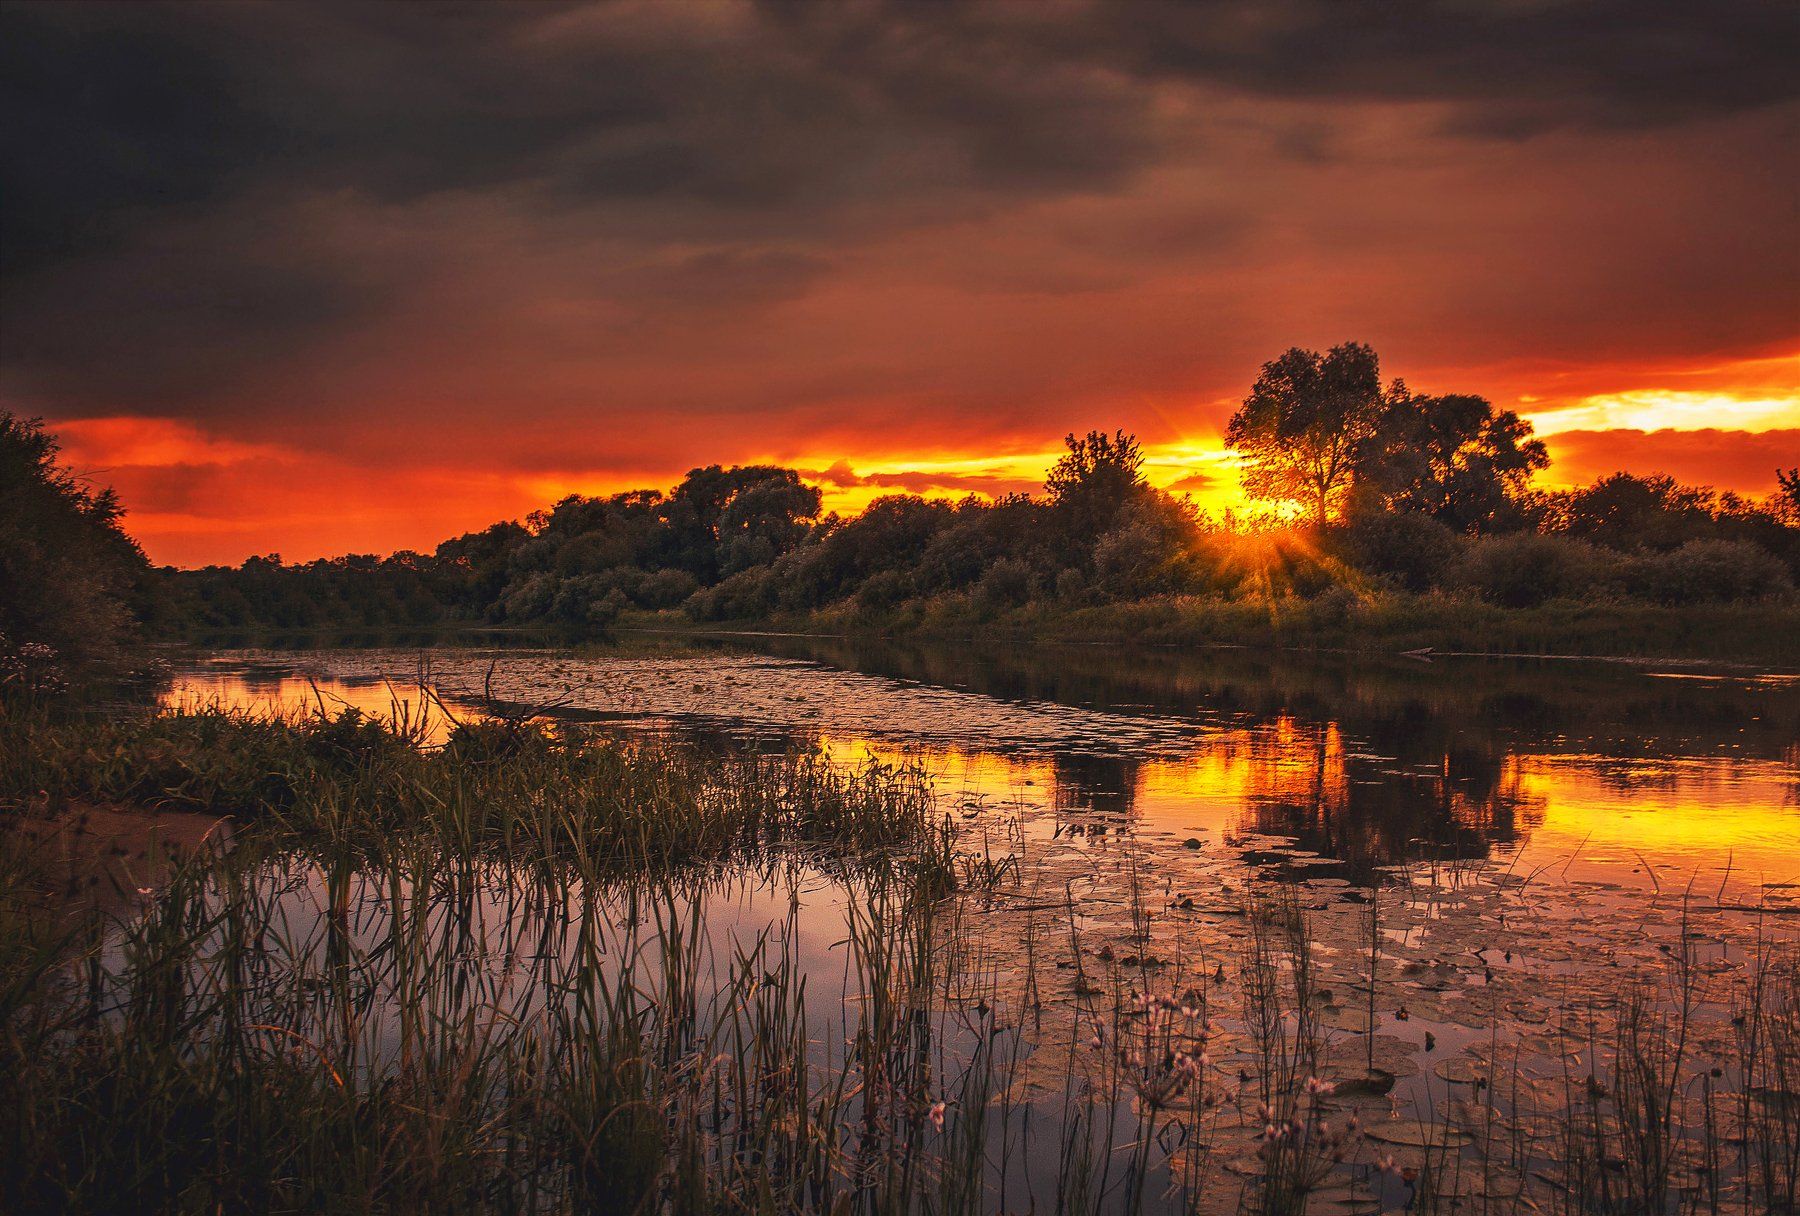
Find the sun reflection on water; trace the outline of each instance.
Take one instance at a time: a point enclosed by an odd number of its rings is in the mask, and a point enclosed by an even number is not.
[[[1743,888],[1800,880],[1800,800],[1793,751],[1747,755],[1678,721],[1660,742],[1527,736],[1513,724],[1449,728],[1431,718],[1373,724],[1287,711],[1261,713],[1191,701],[1190,721],[1121,716],[1116,705],[1083,736],[1080,718],[1051,735],[1002,739],[986,725],[1066,711],[1049,702],[1007,700],[927,685],[818,685],[816,666],[735,661],[706,665],[714,684],[694,684],[688,662],[658,686],[658,664],[635,658],[626,684],[605,683],[576,709],[610,726],[718,739],[754,737],[783,746],[815,747],[838,761],[921,764],[932,775],[947,814],[967,816],[1010,810],[1042,811],[1052,823],[1102,824],[1215,848],[1235,837],[1290,837],[1303,848],[1359,866],[1423,859],[1491,859],[1524,875],[1554,867],[1565,878],[1633,886]],[[165,696],[168,704],[219,704],[264,712],[356,711],[413,724],[427,743],[441,743],[458,718],[481,713],[472,697],[449,692],[437,703],[400,679],[339,678],[326,657],[310,676],[265,656],[233,656],[184,671]],[[925,711],[965,725],[954,741],[919,732],[906,715]],[[553,669],[562,679],[578,668],[607,669],[608,659],[557,657]],[[1792,696],[1789,685],[1745,683],[1756,696]],[[1110,724],[1139,722],[1153,726],[1107,738]],[[700,715],[687,697],[698,689],[714,711]],[[1000,708],[948,712],[966,700]]]

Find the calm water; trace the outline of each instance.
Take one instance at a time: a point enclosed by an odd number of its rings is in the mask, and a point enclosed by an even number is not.
[[[1226,650],[1190,653],[1092,648],[927,646],[770,637],[658,653],[459,648],[217,652],[181,665],[169,699],[219,699],[238,705],[350,704],[384,715],[424,678],[452,704],[474,712],[486,698],[624,730],[660,730],[703,742],[822,748],[839,757],[915,758],[936,775],[942,794],[957,806],[1009,803],[1134,831],[1204,838],[1209,846],[1243,833],[1292,837],[1300,848],[1346,863],[1346,871],[1417,860],[1487,859],[1628,886],[1729,886],[1782,900],[1800,876],[1800,676],[1547,661],[1267,658]]]
[[[819,749],[840,760],[914,761],[930,771],[966,859],[1008,859],[1004,880],[951,902],[939,1028],[950,1056],[991,1040],[1011,1053],[1004,1099],[987,1108],[1001,1151],[990,1166],[1011,1210],[1048,1209],[1059,1184],[1057,1134],[1031,1136],[1020,1110],[1051,1121],[1073,1090],[1112,1094],[1105,1109],[1123,1154],[1154,1141],[1151,1194],[1167,1198],[1177,1176],[1215,1179],[1204,1207],[1231,1210],[1258,1169],[1254,1058],[1240,987],[1253,936],[1244,908],[1280,877],[1316,953],[1317,1014],[1328,1035],[1330,1075],[1392,1074],[1394,1088],[1363,1103],[1371,1153],[1422,1154],[1430,1144],[1476,1159],[1477,1125],[1503,1128],[1515,1158],[1480,1174],[1531,1191],[1534,1153],[1567,1123],[1569,1078],[1604,1072],[1603,1041],[1623,985],[1665,985],[1673,956],[1689,950],[1705,997],[1691,1033],[1693,1067],[1717,1058],[1728,1089],[1734,1001],[1754,952],[1800,942],[1800,678],[1776,673],[1464,659],[1378,661],[1074,647],[923,646],[767,637],[571,650],[460,647],[217,651],[182,662],[168,699],[272,708],[346,704],[385,714],[429,684],[456,715],[532,706],[603,729],[665,733],[707,748]],[[839,877],[800,863],[720,875],[691,896],[721,954],[771,931],[799,955],[822,1021],[856,1001],[842,940],[855,895]],[[1133,1021],[1118,1015],[1139,993],[1181,995],[1206,1005],[1207,1066],[1234,1099],[1170,1136],[1118,1072]],[[1330,1211],[1398,1209],[1411,1197],[1392,1177],[1349,1171]],[[302,866],[279,874],[296,926],[318,932],[319,877]],[[503,880],[489,898],[494,925],[520,923]],[[386,914],[372,889],[364,929],[378,939]],[[1370,1002],[1371,935],[1380,941]]]

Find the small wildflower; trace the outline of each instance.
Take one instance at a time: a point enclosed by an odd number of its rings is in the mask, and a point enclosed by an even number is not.
[[[945,1123],[946,1101],[940,1100],[931,1105],[928,1116],[934,1127],[941,1131]]]

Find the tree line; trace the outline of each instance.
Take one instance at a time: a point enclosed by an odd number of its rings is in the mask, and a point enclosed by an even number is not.
[[[1264,366],[1226,431],[1259,512],[1215,517],[1146,482],[1138,440],[1120,431],[1070,435],[1040,494],[955,501],[889,494],[850,518],[823,513],[820,493],[792,469],[764,465],[696,468],[670,489],[562,499],[548,509],[447,540],[429,554],[357,555],[297,564],[262,555],[234,567],[152,570],[119,526],[120,506],[109,492],[87,492],[56,465],[54,440],[36,424],[7,415],[0,431],[0,530],[6,543],[0,623],[13,653],[29,638],[75,655],[84,636],[231,629],[419,626],[455,622],[604,629],[627,610],[679,609],[699,621],[750,620],[833,609],[880,621],[922,604],[949,604],[978,618],[1040,603],[1076,607],[1170,595],[1221,601],[1394,594],[1465,596],[1516,609],[1558,600],[1624,600],[1671,605],[1790,596],[1800,573],[1800,470],[1782,472],[1778,494],[1759,502],[1662,477],[1618,473],[1576,490],[1544,493],[1530,483],[1549,458],[1528,422],[1474,394],[1417,395],[1399,380],[1383,385],[1375,351],[1351,342],[1322,353],[1293,348]]]

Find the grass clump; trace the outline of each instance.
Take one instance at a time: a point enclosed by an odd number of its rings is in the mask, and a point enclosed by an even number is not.
[[[919,844],[939,833],[928,783],[918,771],[874,763],[846,768],[807,751],[769,755],[747,750],[712,755],[657,737],[623,739],[510,719],[455,725],[442,747],[428,746],[418,718],[395,725],[353,710],[284,716],[200,706],[167,712],[56,716],[44,710],[0,711],[0,804],[19,812],[53,813],[85,800],[228,816],[301,841],[378,857],[399,838],[425,838],[454,855],[577,865],[659,866],[723,857],[736,850],[804,841],[863,850]]]
[[[832,1025],[809,1005],[796,951],[798,907],[732,946],[708,934],[707,919],[742,890],[700,875],[609,885],[467,868],[438,851],[410,846],[377,870],[239,847],[187,858],[138,917],[76,945],[57,972],[40,973],[0,1036],[0,1207],[14,1211],[584,1211],[842,1211],[843,1196],[873,1184],[899,1195],[931,1187],[934,1175],[873,1169],[870,1144],[853,1144],[874,1076],[886,1083],[884,1160],[904,1160],[928,1124],[926,1055],[920,952],[931,912],[900,868],[845,877],[851,900],[896,913],[849,921],[858,959],[882,959],[883,971],[846,982],[854,1056],[839,1068],[820,1067],[808,1054]]]
[[[904,1208],[937,1184],[938,1173],[903,1166],[928,1128],[938,1049],[926,1016],[934,906],[952,879],[948,846],[922,774],[889,766],[838,767],[813,754],[708,753],[664,739],[611,739],[514,720],[461,724],[435,747],[425,731],[347,712],[275,718],[209,708],[89,717],[13,707],[0,721],[0,796],[8,819],[45,818],[101,801],[233,816],[236,828],[119,883],[124,912],[59,900],[60,877],[21,832],[0,833],[0,1211],[832,1211],[871,1189]],[[845,978],[845,1024],[830,1025],[809,998],[799,955],[802,877],[840,889],[855,972]],[[715,924],[752,891],[786,890],[781,914],[722,935]],[[880,1142],[851,1133],[870,1122],[875,1084],[882,1086]],[[822,1040],[855,1045],[846,1055],[816,1056]]]

